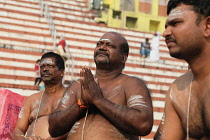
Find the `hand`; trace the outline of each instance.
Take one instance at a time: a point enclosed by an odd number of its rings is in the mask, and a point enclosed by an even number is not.
[[[81,95],[82,103],[83,101],[84,105],[87,105],[94,102],[94,100],[96,100],[104,97],[103,96],[103,95],[98,83],[97,79],[94,79],[93,75],[92,74],[90,69],[86,67],[84,68],[80,71],[81,83]]]

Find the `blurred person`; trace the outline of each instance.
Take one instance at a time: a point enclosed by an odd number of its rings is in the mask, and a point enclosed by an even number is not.
[[[154,36],[151,41],[150,48],[150,60],[153,61],[157,61],[158,63],[159,59],[159,52],[160,38],[160,32],[156,32],[155,31]]]
[[[63,36],[63,35],[60,36],[60,40],[58,44],[57,45],[57,50],[54,52],[62,56],[65,62],[68,58],[69,58],[66,52],[66,41],[64,37]]]
[[[34,86],[39,86],[42,80],[40,74],[40,61],[42,60],[38,59],[35,64],[35,79]]]
[[[141,47],[140,52],[142,56],[142,57],[146,58],[144,57],[150,56],[150,47],[149,38],[145,38],[145,42],[143,42],[141,43]]]

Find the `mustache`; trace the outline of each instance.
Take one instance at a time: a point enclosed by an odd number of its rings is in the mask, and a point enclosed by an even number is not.
[[[107,51],[98,50],[95,54],[94,56],[96,56],[100,54],[101,54],[105,55],[109,57],[109,54],[105,52]]]
[[[168,42],[176,42],[176,40],[170,36],[166,36],[165,39],[166,44]]]
[[[43,72],[41,73],[42,77],[44,75],[51,75],[51,73],[47,72]]]

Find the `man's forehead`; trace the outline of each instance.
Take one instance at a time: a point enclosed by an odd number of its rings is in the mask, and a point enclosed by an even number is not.
[[[176,8],[172,9],[168,16],[167,20],[171,21],[172,20],[178,18],[183,18],[185,14],[186,14],[191,11],[193,11],[191,6],[185,5],[182,5],[178,6]]]
[[[53,60],[53,58],[45,58],[41,60],[41,65],[44,64],[55,64]]]
[[[111,39],[103,38],[105,39],[101,38],[102,39],[98,40],[103,42],[104,41],[108,42],[112,42]]]
[[[99,41],[103,41],[112,42],[113,39],[114,41],[117,36],[113,33],[109,32],[110,33],[105,33],[101,38]]]

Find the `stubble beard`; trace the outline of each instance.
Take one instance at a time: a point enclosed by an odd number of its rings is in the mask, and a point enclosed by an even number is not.
[[[170,56],[177,59],[183,59],[183,58],[180,53],[170,53]]]
[[[109,62],[109,58],[107,61],[99,61],[95,58],[96,65],[97,64],[109,64],[110,60]]]

